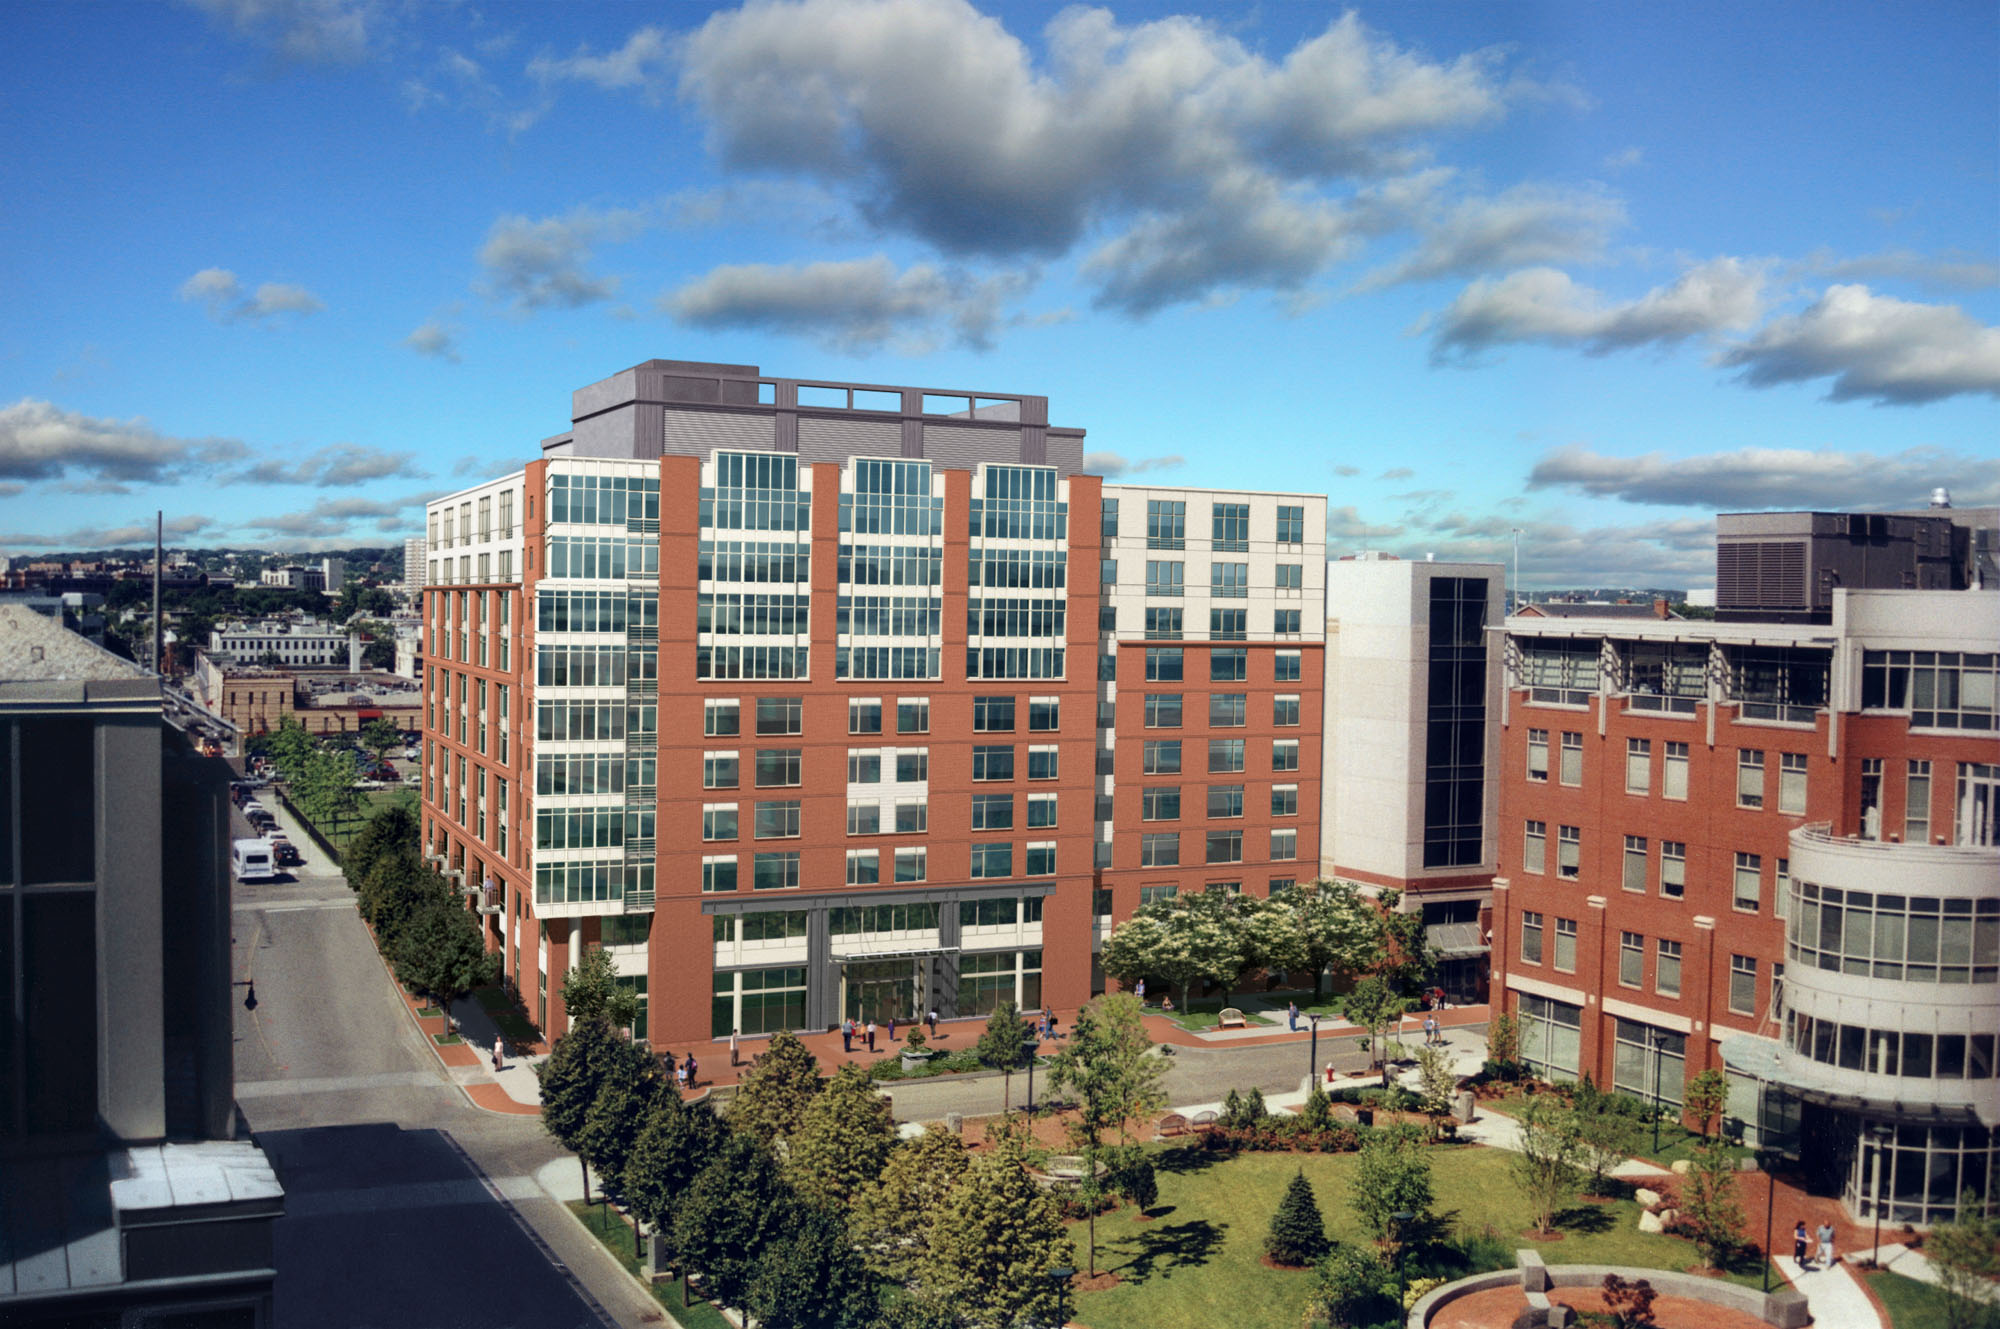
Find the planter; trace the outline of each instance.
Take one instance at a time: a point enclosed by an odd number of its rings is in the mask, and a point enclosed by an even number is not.
[[[906,1072],[924,1070],[935,1054],[927,1050],[914,1051],[906,1049],[901,1053],[901,1068]]]

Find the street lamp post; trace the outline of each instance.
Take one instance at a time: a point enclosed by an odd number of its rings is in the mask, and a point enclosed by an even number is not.
[[[1027,1055],[1027,1098],[1025,1110],[1033,1112],[1034,1067],[1037,1059],[1038,1043],[1023,1042],[1023,1048]]]
[[[1308,1070],[1309,1089],[1318,1073],[1317,1052],[1317,1039],[1319,1016],[1316,1012],[1310,1015],[1311,1028],[1310,1035]]]
[[[1664,1045],[1664,1037],[1657,1031],[1651,1031],[1647,1037],[1652,1053],[1652,1074],[1654,1103],[1653,1126],[1653,1148],[1654,1162],[1658,1161],[1660,1150],[1659,1134],[1663,1103],[1661,1088],[1661,1051]]]
[[[1058,1329],[1067,1324],[1066,1295],[1068,1282],[1075,1274],[1075,1269],[1066,1267],[1055,1267],[1048,1270],[1048,1275],[1055,1283],[1058,1294]]]
[[[1397,1250],[1398,1298],[1399,1307],[1407,1298],[1407,1284],[1405,1266],[1405,1257],[1407,1245],[1407,1226],[1415,1221],[1415,1213],[1408,1211],[1397,1211],[1390,1216],[1395,1226]]]
[[[1880,1237],[1883,1203],[1882,1188],[1883,1158],[1889,1141],[1894,1138],[1895,1128],[1884,1122],[1877,1122],[1867,1128],[1875,1143],[1873,1163],[1874,1245],[1870,1262],[1871,1267],[1880,1269]]]
[[[1771,1285],[1772,1247],[1775,1199],[1775,1168],[1780,1156],[1777,1151],[1769,1149],[1759,1149],[1759,1162],[1767,1177],[1767,1217],[1764,1247],[1763,1292],[1768,1293]]]

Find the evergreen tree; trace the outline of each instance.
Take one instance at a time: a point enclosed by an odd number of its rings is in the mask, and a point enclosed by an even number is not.
[[[1261,1089],[1253,1085],[1243,1099],[1243,1110],[1247,1124],[1253,1125],[1264,1120],[1269,1114]]]
[[[1332,1127],[1332,1119],[1330,1101],[1316,1076],[1308,1089],[1307,1096],[1299,1114],[1304,1127],[1308,1131],[1315,1133],[1324,1132]]]
[[[1066,1234],[1056,1201],[1025,1173],[1023,1139],[1014,1131],[1002,1131],[991,1149],[978,1157],[936,1213],[917,1275],[929,1300],[952,1307],[965,1320],[985,1327],[1051,1323],[1058,1308],[1058,1291],[1047,1274],[1051,1268],[1074,1266],[1074,1249]]]
[[[772,1036],[765,1052],[758,1055],[744,1073],[737,1093],[727,1106],[726,1119],[732,1128],[746,1133],[767,1148],[780,1139],[790,1140],[797,1135],[806,1107],[822,1088],[817,1061],[794,1034],[781,1030]]]
[[[563,1146],[577,1154],[582,1171],[585,1201],[590,1199],[589,1169],[581,1147],[586,1116],[595,1099],[602,1078],[606,1053],[616,1036],[602,1020],[573,1024],[567,1034],[557,1040],[549,1057],[537,1065],[544,1128]]]
[[[565,1009],[571,1020],[604,1018],[614,1029],[626,1029],[633,1025],[637,1017],[638,1005],[636,991],[619,982],[615,961],[602,947],[591,947],[586,949],[577,964],[566,972],[561,988]]]
[[[875,1283],[851,1243],[842,1220],[810,1204],[801,1209],[795,1226],[763,1248],[746,1293],[746,1307],[760,1329],[866,1329],[875,1316]]]
[[[1302,1169],[1296,1172],[1272,1218],[1265,1245],[1265,1252],[1274,1263],[1290,1266],[1301,1266],[1313,1263],[1328,1250],[1324,1222],[1310,1183],[1304,1178]]]
[[[864,1069],[853,1064],[843,1066],[806,1105],[797,1134],[788,1140],[785,1177],[804,1200],[842,1215],[860,1191],[880,1179],[897,1136],[889,1101],[878,1093]]]
[[[679,1259],[700,1278],[706,1296],[729,1307],[743,1308],[764,1249],[790,1232],[798,1220],[799,1202],[784,1183],[770,1152],[747,1134],[732,1131],[688,1189],[674,1213],[672,1242]]]
[[[1372,1134],[1360,1150],[1349,1183],[1349,1204],[1372,1236],[1378,1239],[1393,1237],[1403,1241],[1410,1234],[1396,1231],[1393,1215],[1402,1211],[1416,1216],[1416,1226],[1428,1226],[1434,1195],[1430,1160],[1411,1128],[1399,1128]]]
[[[923,1245],[931,1218],[970,1165],[970,1157],[957,1134],[941,1129],[934,1129],[894,1146],[878,1180],[857,1194],[848,1222],[864,1259],[877,1273],[895,1282],[908,1282],[923,1251]]]
[[[454,905],[434,902],[421,909],[394,937],[389,951],[398,979],[405,985],[428,996],[438,1007],[448,1010],[451,1003],[474,989],[493,981],[497,973],[499,956],[486,950],[484,936],[476,915]]]
[[[975,1055],[982,1066],[1003,1071],[1003,1114],[1007,1109],[1010,1097],[1011,1073],[1023,1065],[1027,1055],[1025,1044],[1027,1033],[1013,999],[1003,999],[992,1013],[974,1048]]]

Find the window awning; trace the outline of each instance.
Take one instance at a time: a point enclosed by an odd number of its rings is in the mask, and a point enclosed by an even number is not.
[[[925,958],[930,956],[959,954],[962,948],[942,946],[888,951],[847,953],[835,953],[831,958],[837,963],[843,964],[875,962],[889,960]]]
[[[1444,959],[1485,954],[1490,950],[1478,921],[1465,921],[1430,924],[1425,929],[1427,943]]]

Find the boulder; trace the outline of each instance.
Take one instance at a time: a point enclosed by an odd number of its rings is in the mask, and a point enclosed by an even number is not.
[[[1644,1187],[1635,1189],[1634,1197],[1642,1208],[1650,1209],[1661,1203],[1663,1197],[1656,1191]]]
[[[1691,1160],[1682,1159],[1673,1161],[1670,1170],[1674,1175],[1685,1176],[1691,1172]]]
[[[1638,1221],[1638,1230],[1643,1233],[1662,1233],[1664,1229],[1664,1224],[1658,1214],[1650,1211],[1641,1212]]]
[[[1658,1211],[1658,1218],[1664,1228],[1672,1225],[1678,1217],[1678,1210],[1671,1208],[1664,1208]]]

